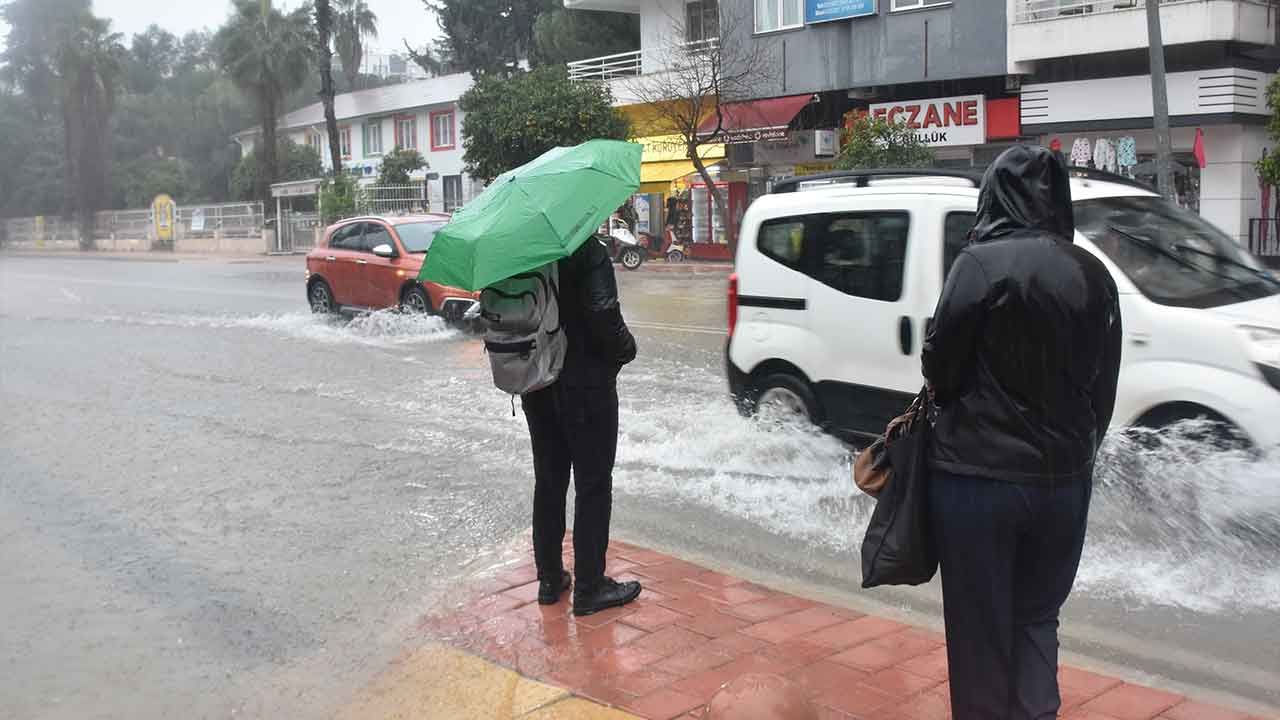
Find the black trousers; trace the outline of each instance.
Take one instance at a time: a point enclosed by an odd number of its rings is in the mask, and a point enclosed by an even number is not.
[[[940,558],[953,720],[1054,720],[1061,704],[1057,679],[1059,611],[1071,591],[1082,552],[1092,485],[1089,481],[1052,487],[1024,485],[949,474],[935,470],[930,479],[930,511]]]
[[[557,577],[562,568],[562,548],[566,527],[566,504],[571,468],[575,484],[574,545],[576,583],[582,589],[594,587],[604,575],[612,501],[612,477],[618,438],[618,399],[616,385],[601,387],[574,387],[558,382],[550,387],[524,396],[522,403],[530,431],[534,460],[535,482],[533,517],[533,541],[539,579]]]

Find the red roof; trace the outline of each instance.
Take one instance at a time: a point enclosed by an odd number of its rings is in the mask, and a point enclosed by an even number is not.
[[[785,128],[795,117],[813,98],[812,94],[800,95],[723,104],[720,108],[720,114],[724,118],[720,129],[727,131]],[[711,113],[699,127],[699,133],[711,133],[717,128],[717,114]]]

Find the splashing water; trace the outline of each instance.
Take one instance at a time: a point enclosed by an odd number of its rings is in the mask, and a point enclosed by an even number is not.
[[[452,339],[462,336],[461,332],[450,327],[442,318],[388,310],[381,310],[348,318],[340,315],[327,316],[305,313],[262,314],[241,316],[229,315],[218,316],[151,314],[120,316],[109,315],[93,318],[95,322],[139,326],[257,330],[299,339],[329,344],[357,344],[382,347],[390,347]]]
[[[1076,588],[1089,595],[1216,613],[1232,608],[1268,610],[1280,605],[1280,503],[1280,450],[1262,453],[1223,449],[1203,440],[1204,426],[1190,421],[1155,433],[1112,432],[1100,454],[1088,538]],[[616,484],[620,493],[693,503],[747,519],[776,534],[806,540],[829,551],[856,556],[864,528],[875,502],[854,490],[850,473],[852,451],[840,442],[813,429],[742,418],[728,398],[721,377],[685,367],[679,385],[643,384],[625,394]],[[671,376],[659,371],[650,380]]]

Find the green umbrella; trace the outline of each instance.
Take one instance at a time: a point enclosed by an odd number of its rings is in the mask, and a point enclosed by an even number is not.
[[[450,222],[436,233],[418,278],[473,291],[570,255],[639,187],[642,146],[636,143],[608,140],[592,140],[577,146],[554,148],[529,163],[499,176],[487,189],[454,215]]]

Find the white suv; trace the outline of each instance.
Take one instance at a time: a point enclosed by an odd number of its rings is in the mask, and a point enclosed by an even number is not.
[[[787,181],[752,204],[744,216],[730,292],[730,334],[726,358],[730,389],[745,413],[766,405],[803,414],[835,434],[853,440],[881,433],[889,419],[903,410],[923,383],[918,354],[946,275],[974,223],[980,178],[967,173],[932,170],[836,173]],[[1220,230],[1126,178],[1092,171],[1072,171],[1077,243],[1097,255],[1115,278],[1120,294],[1125,341],[1113,426],[1161,426],[1200,416],[1223,423],[1263,448],[1280,444],[1280,280]]]

